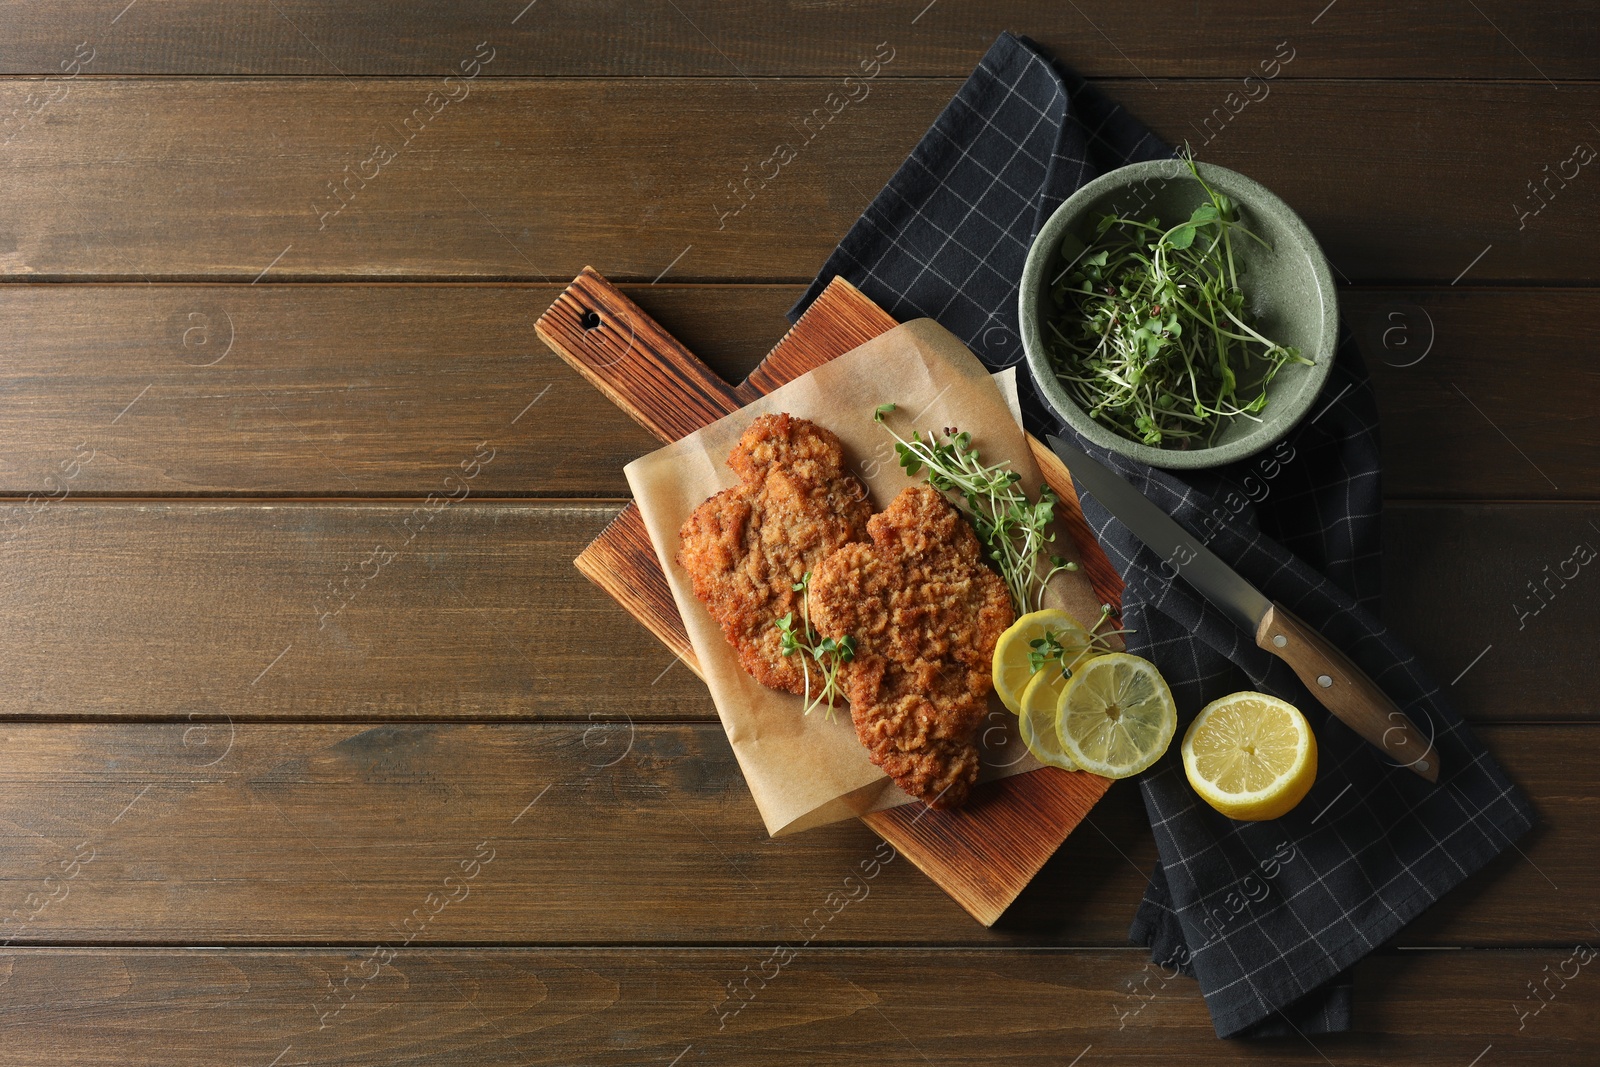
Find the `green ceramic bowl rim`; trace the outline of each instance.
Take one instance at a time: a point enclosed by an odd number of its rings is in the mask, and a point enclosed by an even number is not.
[[[1024,351],[1035,382],[1050,408],[1077,432],[1092,443],[1153,466],[1172,469],[1194,469],[1218,466],[1246,458],[1276,444],[1304,417],[1319,396],[1333,364],[1338,336],[1337,298],[1328,262],[1308,227],[1289,206],[1259,183],[1237,172],[1210,163],[1196,164],[1205,180],[1248,208],[1268,214],[1299,243],[1321,304],[1322,329],[1316,351],[1307,354],[1312,360],[1298,394],[1269,409],[1269,419],[1243,438],[1213,447],[1190,450],[1162,449],[1129,440],[1090,418],[1057,383],[1044,345],[1039,321],[1040,281],[1079,210],[1109,190],[1158,176],[1192,180],[1185,172],[1173,174],[1185,165],[1179,160],[1155,160],[1127,165],[1096,178],[1078,189],[1055,210],[1029,248],[1019,292],[1019,323]]]

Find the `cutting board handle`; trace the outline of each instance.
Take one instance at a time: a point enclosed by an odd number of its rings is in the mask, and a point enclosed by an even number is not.
[[[534,325],[541,340],[640,425],[665,443],[677,441],[744,406],[736,391],[699,360],[603,276],[586,266]]]

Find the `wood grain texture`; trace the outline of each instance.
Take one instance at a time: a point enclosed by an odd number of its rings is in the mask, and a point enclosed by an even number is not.
[[[881,847],[869,829],[851,821],[776,840],[768,838],[719,725],[587,722],[536,724],[278,724],[176,719],[154,724],[0,724],[8,759],[0,774],[0,937],[18,943],[359,944],[383,938],[486,841],[496,854],[470,892],[417,935],[430,944],[767,944],[796,937],[806,917]],[[1600,726],[1483,726],[1481,737],[1537,806],[1539,828],[1447,898],[1396,938],[1399,945],[1554,945],[1594,936],[1587,926],[1600,884],[1591,856],[1600,845],[1600,788],[1591,771],[1600,754]],[[1138,789],[1126,782],[1113,788],[995,926],[987,931],[901,856],[886,864],[861,899],[818,935],[829,944],[1012,946],[1122,946],[1156,854]],[[92,852],[77,878],[63,884],[61,862]],[[1347,796],[1323,819],[1337,828]]]
[[[1045,765],[1035,771],[976,786],[960,809],[941,811],[912,804],[863,815],[860,820],[943,889],[984,927],[993,927],[1114,784],[1110,779]]]
[[[627,496],[621,466],[654,447],[654,439],[593,390],[532,335],[532,325],[562,287],[537,284],[283,286],[260,285],[142,285],[0,286],[0,496],[44,492],[81,441],[103,451],[70,484],[73,495],[421,496],[487,436],[501,451],[474,484],[497,496]],[[1551,499],[1600,498],[1600,433],[1595,430],[1600,371],[1565,331],[1600,315],[1600,290],[1449,289],[1344,288],[1341,307],[1372,374],[1382,420],[1385,491],[1392,497]],[[803,290],[793,285],[674,285],[624,287],[625,294],[727,381],[743,381],[788,326],[783,314]],[[1505,373],[1523,351],[1538,352],[1540,374]]]
[[[1137,1063],[1264,1064],[1434,1062],[1465,1065],[1492,1045],[1497,1064],[1590,1063],[1600,1054],[1600,1037],[1584,1021],[1600,1003],[1600,983],[1573,982],[1520,1030],[1513,1009],[1525,1006],[1523,983],[1570,958],[1570,950],[1378,954],[1355,968],[1359,991],[1353,1033],[1249,1042],[1216,1040],[1194,982],[1180,977],[1166,983],[1136,952],[827,951],[800,954],[734,1015],[725,1003],[728,983],[756,973],[771,946],[757,949],[557,951],[442,949],[403,952],[379,969],[369,950],[26,950],[6,959],[5,988],[14,1007],[0,1064],[213,1065],[224,1048],[233,1064],[355,1064],[616,1065],[719,1064],[924,1063],[1058,1067],[1083,1054]],[[348,1004],[336,1015],[318,998],[348,981]]]
[[[738,76],[724,79],[476,80],[463,99],[443,104],[433,79],[78,79],[0,151],[12,209],[0,245],[0,272],[14,279],[360,279],[566,279],[591,262],[613,280],[740,280],[808,280],[948,101],[958,83],[950,79],[887,79],[812,136],[797,131],[794,119],[824,105],[833,83],[786,79],[754,84]],[[1345,278],[1450,282],[1469,269],[1467,284],[1600,279],[1600,251],[1586,236],[1600,221],[1600,183],[1579,176],[1540,195],[1553,202],[1519,228],[1517,203],[1589,137],[1600,85],[1574,82],[1556,93],[1543,81],[1486,83],[1274,81],[1270,95],[1234,115],[1227,103],[1235,85],[1210,81],[1147,82],[1137,78],[1105,82],[1106,91],[1171,142],[1190,141],[1202,158],[1243,171],[1274,190],[1303,216]],[[729,184],[760,173],[776,144],[799,139],[798,155],[734,217]],[[0,81],[0,114],[21,106],[35,82]],[[168,131],[161,145],[151,144],[150,129]]]
[[[1411,647],[1456,704],[1482,719],[1596,718],[1594,688],[1584,668],[1600,645],[1600,586],[1596,554],[1600,552],[1600,517],[1592,504],[1521,509],[1490,505],[1468,505],[1439,509],[1422,504],[1396,505],[1385,512],[1385,550],[1383,559],[1384,619]]]
[[[1600,1000],[1595,982],[1574,982],[1520,1031],[1512,1008],[1523,1005],[1523,982],[1571,957],[1567,949],[1469,953],[1385,953],[1358,964],[1354,1032],[1263,1041],[1216,1041],[1195,984],[1182,976],[1164,983],[1137,952],[951,952],[947,950],[834,950],[801,954],[719,1030],[717,1011],[729,983],[755,972],[767,949],[615,950],[433,949],[402,953],[377,972],[362,966],[371,950],[25,950],[6,960],[6,991],[13,1004],[0,1064],[193,1065],[218,1063],[218,1048],[239,1064],[407,1064],[557,1065],[714,1064],[971,1064],[985,1062],[1060,1067],[1078,1054],[1145,1064],[1264,1064],[1437,1062],[1466,1065],[1491,1045],[1498,1064],[1587,1064],[1600,1055],[1600,1038],[1588,1022]],[[318,998],[347,980],[354,993],[338,1016],[317,1013]]]
[[[1600,499],[1600,370],[1587,343],[1575,343],[1568,331],[1587,320],[1600,300],[1600,291],[1585,289],[1486,290],[1475,292],[1441,288],[1413,292],[1351,288],[1340,293],[1342,316],[1361,346],[1380,412],[1385,494],[1397,497]]]
[[[624,411],[666,443],[677,440],[896,326],[895,320],[844,279],[835,278],[743,384],[729,386],[600,275],[587,267],[537,323],[540,338]],[[862,820],[955,899],[985,927],[994,923],[1110,786],[1109,779],[1047,766],[980,786],[958,810],[936,811],[914,804],[863,815]],[[642,523],[629,520],[632,505],[574,560],[577,568],[617,598],[618,603],[660,636],[669,651],[691,663],[694,655],[656,555],[640,537]],[[1066,508],[1077,508],[1069,480],[1055,487]],[[1091,537],[1074,554],[1089,559],[1101,553]]]
[[[1087,75],[1244,78],[1285,39],[1298,51],[1280,76],[1574,79],[1600,78],[1590,11],[1574,0],[1529,8],[1485,4],[1483,17],[1443,0],[1421,0],[1399,7],[1346,0],[1327,14],[1228,0],[1199,7],[1179,0],[1143,4],[1136,10],[1102,0],[1067,6],[1045,0],[1005,0],[975,8],[945,5],[926,11],[885,0],[822,9],[806,4],[680,2],[674,7],[633,1],[532,7],[478,1],[421,3],[384,11],[360,3],[283,0],[248,16],[222,20],[201,0],[176,0],[128,11],[78,0],[44,6],[9,0],[0,9],[10,37],[0,73],[57,74],[79,39],[95,43],[92,73],[350,76],[443,74],[485,38],[499,50],[486,76],[718,75],[843,77],[877,41],[893,41],[897,55],[883,76],[965,75],[1001,30],[1026,32]]]
[[[7,676],[0,716],[202,716],[399,719],[575,717],[703,718],[713,713],[702,687],[628,620],[570,569],[571,556],[615,514],[616,505],[481,505],[469,499],[451,504],[442,485],[436,505],[216,504],[172,505],[55,503],[8,527],[0,605]]]
[[[195,712],[273,719],[457,719],[558,718],[711,719],[715,713],[701,684],[640,626],[571,568],[571,560],[620,513],[620,502],[480,502],[470,498],[448,506],[405,548],[406,520],[420,503],[257,502],[103,503],[73,499],[44,506],[30,521],[19,506],[0,527],[0,634],[8,684],[0,689],[0,718],[179,717]],[[1600,549],[1600,508],[1590,505],[1418,504],[1392,506],[1385,515],[1385,616],[1459,708],[1478,721],[1593,719],[1593,692],[1580,670],[1600,638],[1590,566],[1564,589],[1553,577],[1541,612],[1519,617],[1537,604],[1525,583],[1546,581],[1583,539]],[[324,627],[319,618],[353,592],[347,607]],[[378,544],[398,556],[374,574]]]
[[[486,439],[498,451],[474,486],[499,495],[588,495],[626,491],[615,471],[649,446],[651,439],[602,402],[532,336],[532,323],[554,296],[553,288],[421,286],[399,291],[291,286],[141,287],[10,287],[0,290],[0,332],[6,357],[0,394],[0,487],[12,494],[70,492],[178,496],[217,494],[360,496],[425,495]],[[68,481],[64,470],[81,446],[94,456]],[[681,302],[666,294],[657,303],[668,309]]]
[[[1527,1064],[1596,1062],[1596,984],[1580,976],[1520,1027],[1534,984],[1595,935],[1596,707],[1585,673],[1600,634],[1591,565],[1559,577],[1577,541],[1600,546],[1599,382],[1583,328],[1599,311],[1600,283],[1600,187],[1589,170],[1534,191],[1593,131],[1600,25],[1582,0],[1267,5],[1240,0],[756,3],[740,0],[368,4],[280,0],[223,11],[195,0],[0,2],[0,498],[0,667],[0,926],[24,937],[0,952],[5,1064],[643,1064],[1066,1063]],[[638,283],[626,295],[730,383],[749,373],[784,328],[781,314],[1003,27],[1031,33],[1164,135],[1266,182],[1306,217],[1346,281],[1340,305],[1369,362],[1384,425],[1386,618],[1471,718],[1491,748],[1535,801],[1539,828],[1400,934],[1399,945],[1467,950],[1382,952],[1358,967],[1355,1034],[1266,1042],[1217,1042],[1192,982],[1168,983],[1122,940],[1155,854],[1137,789],[1116,786],[992,930],[984,930],[899,857],[736,1017],[726,985],[756,974],[878,845],[858,823],[766,840],[701,683],[567,562],[621,511],[622,466],[654,441],[541,345],[531,325],[583,264]],[[374,550],[486,440],[496,458],[370,582]],[[363,979],[373,953],[488,841],[496,857],[393,963]],[[869,91],[813,139],[796,128],[882,40],[896,51]],[[496,51],[469,93],[430,116],[444,79],[483,40]],[[781,141],[802,151],[736,216],[729,184],[756,172]],[[1283,41],[1296,56],[1236,118],[1229,105]],[[64,897],[34,912],[81,842],[97,850]],[[358,595],[321,630],[316,598],[349,579]],[[332,193],[383,144],[398,157]],[[96,56],[75,80],[58,78],[80,44]]]
[[[640,511],[632,502],[623,506],[612,522],[574,556],[573,566],[608,596],[629,616],[638,622],[689,670],[702,679],[701,669]]]
[[[686,436],[735,411],[746,402],[735,387],[720,378],[633,302],[594,270],[586,267],[539,318],[534,328],[542,341],[614,404],[660,442],[670,442]]]
[[[741,384],[741,392],[753,398],[767,393],[896,327],[900,323],[844,278],[835,277]]]

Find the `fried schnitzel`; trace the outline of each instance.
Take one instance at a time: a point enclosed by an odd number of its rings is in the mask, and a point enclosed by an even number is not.
[[[845,544],[816,566],[809,590],[812,625],[825,637],[855,637],[855,658],[841,668],[857,734],[872,759],[906,791],[935,807],[948,808],[962,804],[979,772],[979,754],[973,742],[992,688],[991,663],[998,637],[1016,618],[1005,583],[983,560],[980,544],[967,521],[935,489],[921,485],[903,490],[885,511],[867,521],[872,542]]]
[[[806,689],[799,656],[785,657],[781,651],[782,635],[774,623],[791,612],[800,618],[800,595],[792,588],[828,554],[846,543],[865,539],[872,504],[863,484],[845,469],[842,444],[833,433],[806,420],[785,414],[765,414],[754,420],[726,461],[742,482],[704,501],[681,527],[678,561],[691,578],[694,594],[720,624],[746,672],[766,686],[799,694]]]

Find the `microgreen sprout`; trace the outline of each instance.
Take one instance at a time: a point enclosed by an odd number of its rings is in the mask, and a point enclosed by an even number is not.
[[[1221,429],[1235,416],[1256,420],[1267,403],[1267,384],[1288,362],[1311,363],[1295,348],[1276,343],[1255,329],[1239,279],[1245,268],[1235,255],[1233,234],[1270,246],[1241,223],[1239,206],[1228,196],[1216,192],[1201,178],[1191,155],[1184,160],[1207,198],[1183,221],[1171,226],[1155,217],[1141,219],[1108,213],[1097,220],[1094,243],[1054,282],[1053,295],[1062,316],[1049,324],[1051,358],[1060,382],[1092,418],[1128,439],[1158,447],[1212,445]]]
[[[825,714],[828,721],[834,721],[835,705],[844,698],[838,677],[839,665],[852,661],[856,648],[856,641],[850,634],[838,639],[821,637],[809,624],[809,585],[812,575],[808,570],[800,582],[792,584],[792,590],[801,595],[801,621],[797,629],[792,611],[773,623],[781,633],[780,650],[784,656],[800,655],[805,688],[805,703],[804,714],[808,715],[819,705],[827,707]],[[821,680],[821,688],[813,699],[810,666],[811,660],[817,663]]]
[[[891,403],[877,407],[873,416],[895,439],[900,466],[912,477],[926,469],[926,480],[935,490],[961,492],[973,527],[1006,584],[1017,614],[1039,609],[1047,583],[1059,572],[1077,570],[1077,564],[1045,550],[1055,534],[1050,530],[1057,498],[1048,485],[1042,486],[1038,501],[1031,501],[1020,485],[1021,475],[1011,469],[1008,462],[985,467],[969,434],[948,426],[941,434],[930,429],[926,437],[914,429],[909,441],[887,426],[884,416],[895,409]]]
[[[1034,675],[1052,665],[1059,665],[1062,679],[1071,678],[1073,669],[1084,659],[1114,651],[1108,639],[1113,636],[1136,632],[1130,629],[1116,629],[1100,633],[1100,627],[1117,612],[1110,604],[1102,604],[1101,616],[1088,632],[1089,640],[1081,646],[1071,639],[1075,636],[1052,629],[1047,629],[1041,637],[1030,642],[1029,664]],[[1067,636],[1072,643],[1062,643],[1062,636]]]

